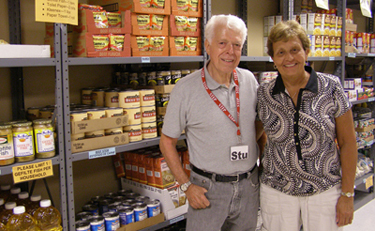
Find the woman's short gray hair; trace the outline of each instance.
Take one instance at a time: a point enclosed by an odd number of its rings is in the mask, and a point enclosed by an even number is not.
[[[246,40],[247,36],[247,29],[246,25],[242,19],[236,16],[232,15],[224,15],[220,14],[222,15],[213,15],[207,23],[205,29],[205,40],[206,38],[211,45],[212,40],[215,35],[215,27],[219,25],[226,26],[227,28],[239,33],[241,35],[242,39],[242,46]]]

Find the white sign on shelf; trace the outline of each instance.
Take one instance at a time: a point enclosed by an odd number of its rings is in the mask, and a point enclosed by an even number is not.
[[[356,53],[348,53],[348,57],[355,58],[356,57]]]
[[[370,6],[371,4],[370,0],[360,0],[360,5],[361,11],[363,16],[367,17],[372,18],[372,14]]]
[[[89,153],[89,159],[91,159],[103,157],[109,156],[116,155],[116,151],[114,147],[110,148],[103,149],[91,151]]]
[[[315,0],[316,6],[323,9],[328,10],[329,10],[329,5],[328,0]]]
[[[144,63],[150,63],[150,57],[141,57],[141,62]]]

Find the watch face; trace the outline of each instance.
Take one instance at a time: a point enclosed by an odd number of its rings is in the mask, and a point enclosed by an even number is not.
[[[181,185],[181,189],[182,191],[186,191],[187,189],[186,184],[182,184],[184,185]]]

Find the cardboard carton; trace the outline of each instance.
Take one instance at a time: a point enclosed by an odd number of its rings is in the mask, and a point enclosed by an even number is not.
[[[122,115],[124,116],[120,116],[107,118],[93,120],[75,121],[71,121],[71,134],[75,134],[93,131],[103,129],[122,127],[128,125],[128,115]]]
[[[197,30],[195,31],[178,31],[176,27],[175,19],[175,15],[171,15],[170,18],[170,23],[169,21],[170,27],[170,36],[186,36],[197,37],[201,36],[201,20],[202,19],[198,18],[197,25]]]
[[[137,15],[140,15],[136,13],[131,13],[131,19],[132,31],[132,35],[140,35],[145,36],[143,35],[160,36],[168,36],[168,17],[170,16],[164,16],[162,28],[161,30],[145,30],[139,29],[137,18]]]
[[[198,17],[203,17],[203,0],[198,0],[198,11],[186,10],[188,11],[179,10],[177,4],[177,0],[171,0],[171,6],[172,14],[175,15],[187,16]]]
[[[131,44],[132,56],[142,57],[155,56],[168,56],[169,54],[169,49],[168,36],[164,36],[165,38],[164,42],[163,51],[139,51],[139,49],[137,43],[136,36],[131,36],[130,41],[131,39]]]
[[[142,7],[139,0],[89,0],[89,4],[100,5],[105,9],[108,7],[114,8],[117,10],[122,11],[129,10],[133,12],[139,13],[150,14],[157,14],[170,15],[171,9],[171,0],[165,0],[164,7],[165,8],[144,7]]]
[[[176,47],[175,46],[175,42],[174,38],[176,37],[170,37],[170,56],[197,56],[202,55],[201,43],[201,39],[202,38],[198,37],[197,46],[195,51],[177,51]]]
[[[72,148],[72,153],[80,152],[99,149],[102,148],[112,147],[114,146],[128,144],[129,142],[129,138],[128,133],[124,133],[122,134],[105,136],[96,138],[92,138],[74,141],[71,142]]]
[[[155,225],[164,221],[164,214],[162,213],[154,217],[147,218],[141,221],[134,222],[124,226],[123,226],[116,230],[118,231],[135,231],[139,230]]]

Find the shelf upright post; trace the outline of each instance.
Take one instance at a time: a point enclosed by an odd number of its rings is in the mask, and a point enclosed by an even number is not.
[[[56,119],[57,142],[59,162],[60,192],[60,211],[62,220],[62,224],[63,230],[68,230],[68,213],[67,206],[66,187],[65,154],[64,135],[63,104],[63,95],[62,93],[63,89],[62,78],[61,45],[61,35],[60,30],[61,24],[54,23],[54,46],[55,68],[55,110],[54,115]]]
[[[247,27],[247,8],[248,10],[247,4],[247,0],[237,0],[237,4],[236,4],[238,7],[237,12],[237,14],[245,23]],[[242,56],[247,56],[248,54],[248,40],[246,40],[243,46],[242,52]],[[247,36],[248,38],[248,35]]]
[[[202,42],[203,58],[204,58],[203,62],[205,63],[205,61],[209,58],[207,53],[206,52],[204,44],[205,39],[205,35],[204,32],[205,26],[210,18],[211,18],[211,0],[203,0],[203,15],[202,31]]]
[[[71,149],[70,110],[69,85],[69,61],[68,57],[67,24],[61,24],[61,53],[62,61],[61,59],[62,75],[62,104],[63,108],[62,112],[64,132],[65,161],[66,186],[67,200],[68,228],[65,230],[75,230],[75,219],[74,196],[73,173],[73,161]]]
[[[346,7],[347,1],[345,0],[337,0],[337,14],[342,17],[342,24],[341,43],[341,53],[342,61],[338,63],[337,76],[339,76],[342,84],[344,83],[345,73],[345,60],[346,56],[345,49],[345,33],[346,27],[345,23]]]
[[[24,102],[23,76],[23,71],[22,67],[10,67],[11,85],[12,112],[12,119],[15,120],[24,119],[26,118]],[[9,30],[9,40],[10,44],[21,44],[21,29],[20,4],[20,0],[8,0]]]
[[[293,18],[294,10],[294,0],[283,0],[283,19],[284,21],[291,20]]]

